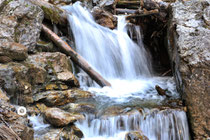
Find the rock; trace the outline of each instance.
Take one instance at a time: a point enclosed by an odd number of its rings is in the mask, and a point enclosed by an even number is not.
[[[112,116],[125,115],[130,115],[138,113],[138,111],[129,107],[119,106],[111,106],[105,109],[106,110],[101,111],[103,115],[103,116],[108,117]]]
[[[50,3],[54,5],[60,5],[58,6],[64,5],[68,5],[72,3],[72,0],[49,0],[49,4]]]
[[[23,140],[29,140],[33,139],[33,133],[34,135],[33,129],[32,129],[27,126],[28,124],[28,118],[27,120],[26,116],[22,116],[18,115],[15,111],[16,110],[14,106],[13,106],[7,102],[1,99],[0,100],[0,118],[1,116],[0,123],[0,128],[6,122],[17,135]]]
[[[36,65],[30,64],[32,65],[16,63],[12,62],[13,63],[4,64],[0,64],[0,76],[1,86],[3,90],[5,90],[10,99],[13,103],[21,103],[19,104],[31,103],[33,102],[32,95],[33,89],[34,89],[36,85],[33,84],[41,84],[45,82],[46,75],[46,71],[39,67],[34,66]]]
[[[57,79],[64,82],[67,82],[72,83],[70,84],[78,87],[79,85],[79,83],[75,76],[74,76],[72,72],[68,71],[64,72],[62,72],[57,74]]]
[[[204,21],[209,27],[210,25],[210,6],[207,6],[204,10],[203,15]]]
[[[112,29],[116,28],[115,27],[114,21],[116,20],[112,14],[106,11],[101,9],[102,8],[96,7],[94,7],[92,11],[92,14],[95,19],[96,22],[101,25],[108,28]]]
[[[69,103],[65,105],[61,107],[59,107],[69,112],[74,113],[92,113],[92,114],[96,113],[96,106],[94,104],[88,103]]]
[[[0,88],[0,99],[1,99],[5,101],[9,101],[9,99],[4,91]]]
[[[77,115],[66,112],[58,108],[48,108],[45,112],[45,117],[46,121],[53,125],[54,126],[60,127],[65,126],[66,126],[71,123],[73,123],[78,120],[83,119],[84,119],[84,116],[82,115]]]
[[[74,134],[74,129],[73,131],[74,127],[73,129],[71,128],[75,126],[73,125],[74,126],[70,126],[63,128],[51,128],[47,133],[40,135],[37,137],[35,137],[35,140],[62,140],[60,139],[69,140],[81,140],[79,136],[78,138],[78,136]],[[78,129],[78,132],[79,130],[82,135],[83,135],[81,131],[81,130]]]
[[[89,92],[78,89],[70,89],[72,90],[58,91],[52,91],[42,92],[37,94],[33,96],[34,101],[39,102],[37,101],[41,101],[45,103],[46,105],[51,106],[65,105],[67,103],[72,103],[78,100],[86,100],[92,97],[94,97],[92,96],[94,95]]]
[[[83,138],[84,136],[84,135],[80,129],[74,125],[71,126],[71,131],[73,135],[77,136],[79,138]]]
[[[0,56],[0,63],[4,63],[2,64],[12,62],[12,59],[10,57],[6,56]]]
[[[208,11],[210,3],[208,0],[201,1],[199,0],[191,0],[193,1],[176,2],[171,5],[171,21],[169,25],[168,33],[169,41],[168,48],[171,60],[173,70],[179,92],[182,93],[182,97],[187,108],[188,112],[189,120],[193,134],[193,139],[206,139],[210,137],[210,95],[210,87],[209,89],[210,82],[209,78],[210,72],[209,68],[210,64],[210,40],[209,42],[210,34],[210,27],[208,24],[208,18],[203,15],[207,15],[206,11]]]
[[[56,52],[57,50],[56,46],[53,46],[55,45],[51,42],[47,42],[42,40],[38,40],[40,41],[37,41],[36,48],[37,51],[42,52]]]
[[[45,104],[41,103],[37,103],[34,105],[26,106],[27,110],[27,114],[30,116],[36,116],[40,114],[44,114],[45,110],[49,109],[48,108]]]
[[[93,0],[93,3],[99,7],[106,10],[106,11],[110,11],[110,12],[114,13],[114,9],[116,5],[117,1],[118,0]]]
[[[128,132],[125,137],[125,140],[150,140],[141,132],[143,131],[135,131],[133,132]]]
[[[0,55],[2,56],[6,56],[12,59],[12,60],[16,60],[21,61],[26,59],[28,55],[28,49],[24,46],[18,43],[4,42],[6,43],[2,43],[0,46]]]
[[[41,53],[38,53],[34,55],[30,55],[25,62],[33,64],[37,66],[41,67],[47,71],[48,75],[49,81],[61,81],[65,83],[69,86],[72,87],[78,87],[79,85],[79,83],[75,76],[72,73],[72,67],[70,61],[66,55],[58,52],[54,53],[45,52]]]
[[[38,40],[40,34],[42,21],[44,17],[44,14],[40,7],[36,6],[25,0],[16,1],[14,0],[7,1],[9,0],[2,0],[1,3],[0,25],[0,44],[4,42],[16,42],[21,44],[27,47],[29,52],[34,52],[36,43]]]

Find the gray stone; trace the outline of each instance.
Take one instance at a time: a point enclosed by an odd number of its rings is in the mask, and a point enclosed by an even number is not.
[[[44,17],[44,14],[40,7],[36,6],[25,0],[2,0],[0,4],[0,11],[2,11],[0,14],[0,43],[5,42],[16,42],[21,44],[27,47],[29,52],[34,52],[36,43],[39,37],[42,25],[42,21]]]
[[[1,44],[0,47],[0,55],[2,56],[6,56],[12,59],[12,60],[16,60],[21,61],[26,59],[28,55],[28,49],[24,46],[18,43],[12,42],[14,43],[9,42],[5,42]]]
[[[210,69],[209,71],[210,63],[210,27],[208,22],[209,20],[209,6],[210,2],[207,0],[194,0],[190,1],[178,2],[172,4],[171,11],[171,20],[169,25],[168,36],[168,41],[169,43],[168,48],[170,56],[172,62],[172,66],[178,89],[182,93],[182,97],[187,105],[189,120],[192,130],[194,138],[199,140],[204,139],[210,137],[210,93],[210,87],[209,89],[210,81]]]

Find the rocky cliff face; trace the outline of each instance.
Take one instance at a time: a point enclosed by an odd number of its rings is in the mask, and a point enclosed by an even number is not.
[[[53,127],[37,139],[61,139],[61,137],[65,139],[79,139],[83,137],[82,132],[74,127],[72,123],[84,116],[67,112],[66,112],[58,108],[48,108],[48,114],[46,111],[48,107],[43,104],[39,106],[39,102],[44,102],[49,106],[58,106],[72,103],[81,98],[88,98],[92,95],[88,92],[83,91],[76,88],[79,87],[79,82],[73,74],[72,71],[72,66],[68,57],[64,54],[57,52],[49,53],[51,52],[37,52],[35,47],[40,36],[42,22],[44,17],[44,13],[40,7],[32,4],[26,0],[0,0],[0,139],[17,139],[30,140],[36,138],[36,137],[27,117],[29,115],[45,114],[47,121],[56,126],[64,126],[68,125],[68,130],[67,128],[61,133],[60,129]],[[27,109],[27,114],[22,116],[17,114],[18,106],[16,105],[24,105]],[[81,133],[80,135],[76,136],[77,130]],[[74,87],[76,89],[70,89]]]
[[[209,89],[210,81],[210,69],[209,71],[210,63],[210,23],[210,8],[209,6],[210,2],[207,0],[191,0],[193,1],[176,2],[171,5],[171,20],[169,24],[168,33],[168,48],[172,63],[173,70],[179,90],[182,94],[182,98],[183,98],[188,109],[188,114],[194,139],[201,140],[210,137],[210,87]]]

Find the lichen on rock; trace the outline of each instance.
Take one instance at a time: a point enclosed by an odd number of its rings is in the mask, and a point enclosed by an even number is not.
[[[210,63],[210,40],[209,42],[210,34],[210,27],[208,23],[207,11],[209,11],[209,7],[210,3],[208,0],[191,0],[193,1],[176,2],[171,5],[171,20],[169,26],[168,34],[169,42],[168,48],[170,56],[172,62],[172,66],[179,91],[182,93],[182,97],[188,109],[189,122],[190,122],[193,134],[194,139],[204,139],[210,137],[210,103],[209,88],[210,82],[209,77],[210,73],[209,69]]]

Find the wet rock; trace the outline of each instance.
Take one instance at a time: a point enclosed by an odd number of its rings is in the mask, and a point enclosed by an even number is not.
[[[182,97],[187,108],[188,112],[189,120],[193,133],[194,139],[205,139],[210,137],[210,101],[209,103],[210,98],[209,94],[210,92],[209,87],[210,83],[209,77],[210,73],[209,69],[210,63],[210,54],[209,52],[210,48],[210,44],[209,40],[210,36],[210,27],[208,24],[207,12],[210,4],[208,0],[201,1],[197,0],[191,0],[193,1],[177,2],[173,3],[171,9],[171,20],[170,25],[168,31],[169,43],[168,48],[169,52],[172,62],[172,66],[178,89],[182,93]]]
[[[73,135],[77,136],[79,138],[83,138],[84,136],[82,132],[79,128],[74,125],[71,126],[71,131]]]
[[[109,107],[102,111],[104,117],[105,116],[110,116],[125,115],[131,115],[139,112],[134,109],[129,107],[119,106],[112,106],[110,107]]]
[[[149,140],[143,133],[142,131],[135,131],[133,132],[128,132],[125,137],[125,140]]]
[[[9,1],[8,0],[4,0],[1,4],[1,11],[2,11],[0,15],[0,43],[7,42],[16,42],[21,44],[27,47],[29,52],[34,52],[35,50],[35,46],[40,34],[42,21],[44,17],[44,14],[40,7],[36,6],[25,0],[17,1],[13,0]]]
[[[62,139],[69,140],[80,140],[80,136],[79,138],[78,136],[74,134],[74,130],[71,128],[75,126],[74,125],[72,126],[70,126],[62,128],[52,128],[46,133],[42,135],[41,135],[38,137],[36,138],[35,136],[35,140],[58,140]],[[80,131],[82,135],[83,135],[81,131],[79,130],[77,131]]]
[[[39,102],[37,101],[41,101],[43,102],[47,105],[50,106],[54,106],[63,105],[67,103],[74,102],[80,100],[86,100],[94,96],[89,92],[78,89],[70,89],[72,90],[58,91],[52,91],[42,92],[37,94],[33,96],[34,101]]]
[[[69,112],[74,113],[92,113],[92,114],[96,113],[96,106],[94,104],[88,103],[69,103],[65,105],[61,107],[59,107]]]
[[[33,129],[32,129],[27,126],[28,124],[28,118],[27,120],[26,116],[22,116],[18,115],[15,111],[16,110],[14,106],[13,106],[7,102],[1,99],[0,100],[0,127],[4,125],[9,126],[10,126],[13,131],[23,140],[29,140],[33,139],[33,133],[34,135]]]
[[[28,55],[27,51],[28,53],[28,51],[26,47],[18,43],[14,43],[7,42],[3,43],[0,46],[0,55],[2,56],[6,56],[12,59],[12,60],[16,60],[21,61],[26,59]]]
[[[96,7],[94,7],[92,11],[93,17],[94,17],[96,22],[101,25],[108,28],[113,29],[115,28],[115,24],[114,21],[116,20],[112,14],[106,11],[101,9],[102,8]]]
[[[45,117],[46,121],[47,121],[54,126],[60,127],[65,126],[66,126],[71,123],[73,123],[78,120],[83,119],[84,119],[84,116],[83,115],[73,114],[66,112],[58,108],[48,108],[45,112]]]

